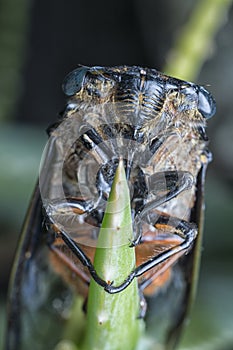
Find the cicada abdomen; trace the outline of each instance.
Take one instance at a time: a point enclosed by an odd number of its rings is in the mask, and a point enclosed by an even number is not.
[[[103,287],[108,294],[121,293],[135,277],[147,305],[140,316],[145,319],[147,336],[164,349],[174,348],[194,292],[199,261],[203,216],[203,191],[205,171],[211,156],[207,148],[206,122],[215,112],[215,103],[209,92],[203,87],[164,75],[154,69],[124,66],[109,68],[80,66],[66,77],[62,88],[69,99],[61,120],[49,129],[49,139],[44,154],[40,172],[39,183],[27,217],[15,267],[10,295],[9,321],[6,350],[35,349],[54,349],[63,335],[57,328],[63,329],[68,318],[74,295],[80,295],[81,305],[87,300],[90,278]],[[103,280],[93,267],[93,262],[97,239],[114,176],[121,158],[123,162],[130,193],[134,235],[133,241],[124,243],[136,249],[137,267],[118,285]],[[79,313],[85,319],[85,310],[80,306]],[[83,333],[80,326],[78,338]]]

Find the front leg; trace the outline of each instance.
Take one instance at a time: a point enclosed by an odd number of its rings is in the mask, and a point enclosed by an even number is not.
[[[134,222],[134,226],[135,238],[132,243],[132,247],[138,245],[141,239],[142,235],[142,222],[146,215],[152,210],[174,198],[184,191],[190,189],[194,183],[194,179],[191,173],[184,171],[166,171],[156,173],[149,178],[148,183],[148,189],[150,193],[154,194],[154,199],[147,203],[143,208],[136,216]]]
[[[139,265],[136,270],[137,270],[136,275],[138,277],[143,275],[139,283],[141,291],[144,290],[151,285],[156,286],[157,283],[156,278],[164,273],[182,256],[186,254],[192,247],[198,233],[196,225],[181,219],[160,213],[159,216],[151,215],[150,222],[154,222],[155,231],[150,231],[142,237],[140,244],[136,247],[137,261],[139,261],[139,257],[143,256],[144,252],[147,251],[147,255],[152,257],[145,262]],[[156,250],[160,253],[155,254]],[[143,260],[145,260],[144,256]]]

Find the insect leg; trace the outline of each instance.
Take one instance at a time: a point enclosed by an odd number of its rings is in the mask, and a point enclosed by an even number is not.
[[[141,225],[142,220],[149,211],[163,204],[172,199],[184,191],[192,187],[194,180],[192,174],[186,171],[168,171],[164,172],[159,172],[149,177],[148,186],[150,192],[155,194],[155,198],[146,204],[142,210],[136,215],[134,225],[134,229],[136,238],[132,243],[133,246],[136,246],[140,242],[142,234]]]
[[[134,272],[129,275],[120,287],[121,288],[115,287],[109,289],[113,282],[107,282],[100,277],[97,273],[89,257],[85,253],[82,249],[69,235],[60,225],[58,226],[53,217],[56,210],[56,205],[52,208],[53,215],[47,216],[48,221],[51,226],[52,230],[60,234],[63,241],[66,245],[74,254],[80,261],[84,266],[86,266],[90,274],[94,280],[108,292],[112,294],[117,293],[124,289],[131,283],[134,278]],[[73,202],[67,202],[65,207],[58,204],[58,210],[61,210],[61,208],[64,210],[68,209],[72,209],[77,210],[76,206]],[[50,242],[49,246],[52,244]]]
[[[174,233],[178,235],[179,237],[183,239],[183,242],[151,258],[134,269],[120,286],[115,286],[112,284],[109,285],[104,289],[111,294],[120,292],[126,288],[132,281],[135,277],[139,277],[148,271],[171,258],[177,254],[183,252],[185,253],[192,245],[197,235],[197,231],[196,226],[185,221],[181,220],[177,218],[172,218],[168,216],[161,216],[160,224],[165,224],[165,222],[169,220],[169,225],[174,228]],[[142,290],[150,284],[146,281],[144,286],[143,283],[140,287]]]
[[[184,254],[191,248],[194,241],[197,235],[197,230],[196,225],[186,221],[173,217],[166,215],[161,215],[154,226],[158,229],[162,231],[167,232],[161,242],[161,246],[170,247],[163,253],[162,253],[156,257],[152,257],[148,265],[145,263],[137,267],[137,277],[145,273],[146,271],[151,269],[151,265],[152,260],[156,261],[156,265],[160,263],[159,261],[163,255],[168,257],[161,262],[165,262],[162,269],[159,270],[159,273],[154,273],[140,283],[140,290],[142,291],[150,285],[158,276],[162,271],[162,273],[166,270]],[[151,235],[150,239],[145,239],[151,244],[156,244],[156,236]],[[171,249],[171,243],[174,238],[174,233],[179,238],[175,245]],[[180,239],[183,239],[182,243],[178,243]]]
[[[74,214],[76,214],[80,215],[90,211],[94,208],[93,204],[91,200],[80,197],[81,198],[75,197],[66,197],[66,201],[54,200],[52,201],[45,207],[47,215],[50,219],[53,215],[60,214],[67,215],[71,209]]]
[[[78,245],[75,241],[71,239],[67,233],[63,230],[61,229],[60,231],[62,238],[65,243],[78,258],[83,264],[83,265],[87,267],[93,279],[108,292],[108,293],[113,294],[117,293],[125,289],[132,281],[135,277],[135,275],[134,270],[119,287],[112,286],[113,282],[108,283],[99,276],[96,271],[90,259],[89,258]]]
[[[51,225],[53,230],[60,234],[63,241],[66,245],[74,254],[80,261],[83,265],[87,267],[91,275],[96,282],[105,289],[108,288],[108,283],[98,276],[98,275],[90,259],[89,258],[81,248],[69,235],[63,228],[57,226],[57,225],[54,220],[51,215],[51,217],[47,217]]]

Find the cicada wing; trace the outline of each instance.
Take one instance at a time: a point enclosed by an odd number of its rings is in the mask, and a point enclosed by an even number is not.
[[[157,345],[167,350],[174,349],[179,339],[185,319],[190,310],[195,293],[199,267],[203,225],[203,202],[205,167],[205,164],[200,171],[197,179],[196,196],[195,204],[192,210],[190,221],[198,226],[198,234],[191,249],[176,256],[174,256],[174,260],[168,260],[164,266],[160,265],[158,271],[162,272],[158,280],[157,276],[149,289],[145,289],[144,295],[147,303],[147,311],[145,316],[145,320],[147,325],[147,333],[157,340]],[[160,249],[171,243],[164,238],[162,243]],[[151,241],[151,249],[156,249]]]
[[[72,301],[72,293],[69,289],[55,273],[50,265],[49,258],[50,251],[46,241],[46,231],[43,227],[43,217],[41,200],[39,186],[37,185],[32,198],[25,221],[16,256],[12,272],[8,301],[8,320],[5,350],[25,350],[33,348],[35,350],[52,350],[61,337],[60,329],[64,326],[65,319],[70,305]]]
[[[180,308],[173,319],[175,321],[170,328],[168,335],[167,341],[168,345],[167,349],[174,349],[180,337],[184,324],[185,319],[189,314],[191,310],[194,300],[196,293],[199,272],[200,264],[202,242],[204,221],[204,191],[206,171],[208,163],[209,162],[205,162],[199,172],[197,179],[196,192],[196,199],[195,204],[192,210],[191,217],[190,221],[195,223],[198,228],[198,234],[191,251],[181,259],[178,263],[176,268],[182,273],[184,282],[183,296],[180,302]]]

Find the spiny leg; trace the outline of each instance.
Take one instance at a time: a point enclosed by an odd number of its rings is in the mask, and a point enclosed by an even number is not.
[[[140,241],[142,236],[142,232],[141,223],[144,217],[152,210],[174,198],[184,191],[190,189],[194,182],[192,174],[186,171],[167,171],[156,173],[149,178],[148,187],[150,192],[155,194],[155,198],[146,204],[142,210],[136,215],[134,223],[134,232],[136,232],[136,237],[132,243],[132,247],[138,245]]]
[[[181,240],[184,241],[184,237],[190,232],[188,231],[195,229],[195,226],[183,220],[160,213],[159,218],[154,215],[154,221],[152,218],[150,222],[155,222],[153,226],[157,230],[147,231],[146,235],[142,236],[140,243],[136,248],[136,255],[138,264],[145,259],[146,256],[152,256],[157,251],[164,252],[181,244]],[[144,318],[147,310],[147,303],[145,297],[147,295],[151,295],[155,293],[157,289],[163,287],[170,280],[172,267],[181,257],[187,253],[188,249],[184,249],[173,255],[151,268],[147,271],[143,271],[142,275],[138,282],[140,301],[140,309],[139,318]],[[140,271],[140,264],[138,268]]]
[[[68,233],[62,228],[57,226],[53,219],[54,218],[49,218],[50,222],[52,225],[52,229],[56,231],[56,232],[60,234],[63,241],[66,245],[74,254],[80,261],[84,266],[86,266],[94,280],[101,286],[105,289],[108,285],[108,283],[99,277],[90,259],[74,240],[70,237]]]
[[[172,234],[176,234],[183,239],[183,242],[157,255],[153,256],[145,262],[135,268],[129,275],[122,284],[118,286],[114,286],[113,284],[109,284],[105,290],[110,293],[116,293],[121,291],[127,287],[131,283],[134,278],[142,275],[153,268],[179,253],[184,252],[184,253],[189,249],[190,249],[197,235],[197,231],[196,226],[192,224],[177,218],[173,218],[165,216],[161,216],[161,223],[166,221],[164,220],[169,220],[169,225],[173,227],[174,231],[173,230]],[[143,286],[140,287],[143,289]]]
[[[165,233],[164,239],[163,237],[160,244],[164,246],[171,246],[172,239],[174,241],[173,244],[172,242],[173,247],[169,248],[164,252],[152,258],[148,261],[144,263],[137,267],[137,277],[143,274],[159,264],[167,261],[167,265],[164,266],[159,273],[159,274],[155,274],[144,280],[140,284],[140,289],[143,290],[149,286],[155,280],[158,275],[166,270],[181,256],[186,253],[191,248],[194,241],[197,235],[197,229],[195,224],[180,219],[175,217],[171,217],[168,215],[160,214],[154,225],[154,227],[161,231]],[[153,237],[153,232],[150,239],[146,238],[145,242],[152,244],[155,244],[159,241],[157,237]],[[178,236],[183,241],[174,245],[175,240],[174,239],[174,235]],[[141,241],[143,245],[144,240],[144,236]]]

